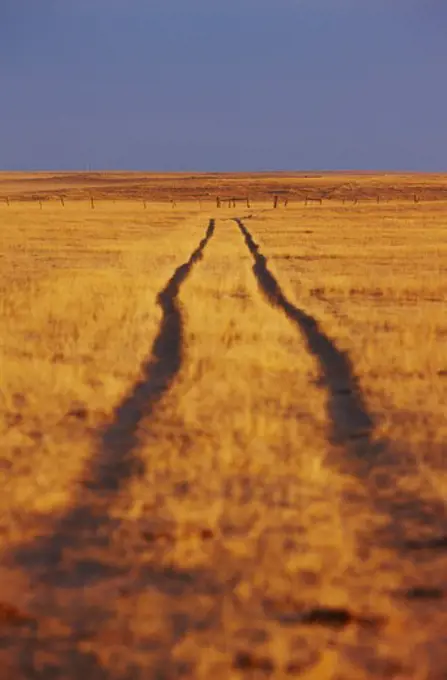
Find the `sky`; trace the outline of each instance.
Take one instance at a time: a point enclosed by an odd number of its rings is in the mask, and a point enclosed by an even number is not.
[[[0,0],[0,169],[17,170],[117,169],[171,171],[345,170],[392,170],[447,171],[447,0]]]

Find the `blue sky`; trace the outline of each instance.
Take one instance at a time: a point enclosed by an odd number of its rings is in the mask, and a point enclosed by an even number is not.
[[[363,169],[447,170],[447,4],[446,0],[199,0],[1,0],[0,7],[0,169],[122,169],[175,170]]]

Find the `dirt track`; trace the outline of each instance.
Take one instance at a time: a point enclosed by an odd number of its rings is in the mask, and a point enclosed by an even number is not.
[[[230,222],[211,218],[203,238],[184,264],[177,266],[157,297],[162,319],[139,378],[115,408],[110,423],[97,433],[98,445],[81,476],[66,512],[40,525],[41,534],[5,554],[4,565],[25,575],[33,596],[26,612],[7,604],[0,608],[0,656],[8,677],[50,679],[203,678],[305,677],[310,678],[443,678],[447,670],[444,637],[433,633],[447,628],[445,577],[447,522],[444,500],[434,496],[410,452],[379,434],[353,359],[315,315],[289,297],[270,267],[261,242],[242,216]],[[305,473],[298,482],[299,504],[268,497],[269,481],[276,478],[272,466],[266,476],[238,472],[242,500],[232,505],[229,491],[220,529],[207,527],[206,487],[226,468],[211,470],[197,482],[203,526],[192,530],[165,510],[157,488],[145,479],[158,438],[164,432],[180,463],[189,456],[208,455],[207,438],[217,448],[220,413],[211,426],[202,415],[203,440],[181,424],[179,434],[169,412],[178,410],[179,389],[194,390],[194,375],[187,374],[191,353],[204,348],[187,329],[196,322],[188,297],[179,299],[184,286],[208,263],[222,273],[221,294],[236,296],[241,307],[251,304],[271,315],[265,327],[278,322],[289,344],[301,334],[304,354],[295,353],[295,364],[286,366],[290,376],[303,381],[298,367],[306,361],[315,361],[318,378],[314,387],[304,381],[298,388],[320,394],[325,407],[325,475],[320,488],[304,470],[306,452],[298,448],[284,452],[287,465],[300,465]],[[339,493],[339,510],[350,545],[340,545],[334,572],[329,574],[330,550],[318,533],[327,513],[332,514],[330,494]],[[271,530],[256,536],[256,550],[244,532],[245,512],[255,505],[254,490],[261,492],[261,516],[267,518],[274,505],[285,506],[285,519]],[[137,488],[147,494],[148,508],[135,520],[121,518],[117,508],[123,497],[134,495]],[[298,555],[325,553],[325,562],[317,569],[290,570],[285,565],[290,550]],[[176,472],[167,465],[159,469],[168,480],[163,494],[178,494],[180,507],[191,490],[187,482],[177,482]],[[213,319],[219,311],[214,297],[219,276],[206,279],[210,299],[203,309],[210,338],[216,335]],[[231,277],[244,277],[251,267],[258,290],[241,293],[230,289]],[[192,552],[203,553],[201,564],[182,564],[179,556],[187,539],[193,543]],[[294,414],[293,390],[282,389],[286,403],[276,403],[304,427],[305,415]],[[235,335],[223,342],[240,342],[243,335],[241,316],[234,307],[229,327]],[[237,455],[247,464],[257,456],[255,447],[241,444]],[[306,500],[310,489],[315,496],[316,518],[306,518],[314,501]],[[279,481],[286,491],[295,483],[289,472]],[[224,375],[227,384],[237,380],[237,374]],[[251,345],[253,354],[262,353],[263,345]],[[397,649],[409,637],[411,649]],[[75,416],[81,421],[86,417],[81,408]],[[231,548],[236,533],[241,545]],[[331,586],[325,591],[321,578]]]
[[[152,410],[170,387],[182,364],[183,324],[182,313],[177,299],[182,285],[200,259],[215,230],[214,220],[210,220],[205,236],[186,262],[177,268],[165,286],[158,294],[158,303],[163,311],[160,327],[147,361],[142,368],[143,377],[116,408],[113,422],[104,430],[100,449],[94,456],[67,513],[59,519],[49,536],[40,537],[30,545],[24,546],[9,560],[12,565],[23,567],[36,582],[49,589],[40,604],[44,611],[58,609],[58,589],[68,589],[77,593],[76,607],[83,609],[81,619],[76,621],[75,636],[60,650],[54,649],[60,674],[68,678],[79,678],[84,673],[93,678],[103,678],[104,672],[100,665],[72,646],[95,628],[117,614],[105,602],[103,606],[94,605],[95,613],[91,614],[87,589],[104,580],[122,576],[129,577],[135,566],[129,563],[117,567],[115,563],[117,546],[113,544],[113,534],[119,531],[119,527],[111,515],[114,499],[133,477],[144,474],[144,466],[138,457],[138,427],[142,419],[150,416]],[[52,670],[44,667],[40,675],[35,657],[46,644],[53,645],[55,641],[51,636],[49,643],[42,642],[41,634],[45,635],[45,623],[42,629],[38,624],[37,633],[23,639],[19,644],[16,672],[25,677],[50,677]],[[182,586],[183,574],[149,567],[145,572],[138,589],[144,589],[148,582],[155,583],[159,589]],[[25,618],[22,624],[34,630],[34,622]],[[73,612],[61,614],[61,628],[66,617],[72,619]],[[84,556],[92,550],[100,556],[93,559]],[[71,554],[69,561],[63,556],[67,551]]]
[[[399,450],[399,443],[385,440],[374,435],[374,420],[368,410],[351,361],[347,353],[339,350],[335,342],[322,331],[316,319],[290,302],[282,291],[278,282],[268,268],[267,260],[242,220],[235,219],[254,261],[253,271],[261,291],[271,305],[278,308],[295,324],[305,337],[309,351],[316,357],[321,369],[321,383],[327,391],[327,414],[332,441],[338,446],[339,458],[333,462],[349,476],[357,476],[366,486],[368,502],[372,505],[367,511],[373,515],[387,517],[388,525],[378,533],[366,539],[376,543],[386,538],[386,545],[414,561],[418,559],[418,552],[423,551],[427,559],[434,558],[440,551],[447,550],[447,509],[444,501],[424,496],[424,482],[419,477],[417,466],[410,452]],[[430,599],[443,592],[442,587],[433,589],[429,583],[420,588],[416,596],[410,588],[409,598]],[[412,486],[419,491],[415,494],[399,488],[398,481],[409,477],[414,479]]]

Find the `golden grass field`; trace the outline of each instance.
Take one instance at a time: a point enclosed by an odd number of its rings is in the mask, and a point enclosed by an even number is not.
[[[246,680],[261,678],[331,680],[386,678],[436,680],[447,677],[447,471],[444,455],[447,451],[447,201],[398,200],[311,204],[295,201],[273,210],[270,198],[218,209],[214,199],[169,201],[97,200],[93,211],[88,200],[32,201],[22,187],[8,204],[0,201],[0,542],[0,678],[155,680],[187,679]],[[5,176],[0,196],[12,195]]]

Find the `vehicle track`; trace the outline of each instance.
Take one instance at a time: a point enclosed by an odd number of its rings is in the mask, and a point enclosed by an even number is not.
[[[280,309],[302,332],[306,340],[309,350],[317,359],[322,371],[323,379],[328,391],[328,412],[330,420],[332,438],[336,442],[340,442],[358,437],[369,439],[372,433],[374,425],[372,416],[369,414],[349,357],[346,353],[338,349],[334,342],[324,333],[317,322],[313,317],[291,303],[284,294],[278,282],[268,268],[266,258],[260,251],[252,236],[241,219],[236,221],[254,261],[253,271],[262,292],[272,306]]]
[[[331,610],[324,601],[308,615],[307,622],[344,626],[346,621],[355,621],[357,626],[381,630],[386,640],[385,623],[403,614],[409,635],[414,635],[419,644],[409,653],[400,651],[395,669],[407,677],[421,658],[431,678],[444,677],[447,666],[444,637],[438,633],[446,627],[446,608],[445,572],[447,567],[447,515],[445,502],[424,479],[416,457],[401,449],[397,443],[377,436],[374,419],[369,412],[351,360],[322,329],[315,318],[290,302],[268,267],[266,258],[241,219],[235,219],[236,223],[254,260],[253,271],[261,292],[271,306],[280,310],[301,332],[311,353],[317,360],[327,394],[327,412],[332,442],[327,462],[342,475],[343,485],[340,508],[341,517],[353,539],[358,560],[346,581],[347,588],[351,579],[362,581],[366,575],[371,575],[371,591],[366,591],[367,598],[376,590],[379,601],[383,596],[389,603],[385,606],[378,604],[378,611],[363,621],[350,607]],[[282,603],[275,603],[281,621],[291,613]],[[374,586],[384,577],[392,580],[388,588]]]
[[[51,532],[16,550],[8,562],[14,568],[21,568],[38,587],[36,601],[40,610],[62,622],[65,618],[60,592],[72,592],[77,600],[78,620],[70,623],[74,635],[63,643],[59,640],[55,650],[59,670],[53,675],[48,668],[40,673],[34,661],[35,654],[46,645],[35,631],[21,640],[19,636],[14,637],[23,677],[61,677],[57,672],[63,672],[63,678],[78,678],[87,673],[88,677],[97,678],[109,677],[91,654],[76,653],[73,642],[89,635],[88,631],[99,627],[113,616],[112,603],[105,602],[100,606],[90,604],[86,595],[88,588],[127,574],[135,567],[131,558],[117,559],[116,536],[120,521],[111,517],[111,510],[119,492],[136,476],[144,473],[144,466],[138,454],[139,443],[138,428],[141,421],[151,415],[153,409],[170,388],[182,365],[183,341],[183,323],[181,307],[178,298],[180,290],[195,265],[202,259],[204,251],[215,231],[215,220],[210,220],[205,236],[186,262],[177,268],[157,297],[162,314],[159,330],[147,360],[142,368],[143,378],[137,382],[115,410],[112,423],[103,432],[99,449],[90,464],[67,512],[50,528]],[[146,564],[133,585],[138,592],[150,583],[161,591],[190,586],[195,574]],[[200,573],[198,578],[204,591],[212,588],[208,574]],[[60,645],[59,656],[56,648]]]
[[[216,228],[211,220],[204,238],[187,262],[178,268],[157,297],[163,313],[159,331],[143,371],[143,377],[116,408],[112,424],[103,432],[97,455],[90,465],[69,510],[52,529],[51,537],[40,538],[15,553],[12,562],[26,571],[37,585],[38,606],[31,614],[54,617],[49,628],[38,620],[34,629],[30,620],[24,639],[14,632],[9,638],[0,636],[0,647],[7,645],[21,658],[19,672],[10,676],[32,678],[111,678],[181,677],[171,653],[173,647],[192,630],[217,629],[220,620],[219,603],[223,590],[219,582],[222,564],[215,562],[199,568],[167,566],[162,554],[167,548],[150,547],[158,541],[149,536],[145,552],[138,553],[138,545],[123,542],[130,553],[123,557],[118,531],[124,523],[111,517],[118,495],[131,480],[143,472],[143,465],[138,454],[138,428],[170,388],[182,365],[183,323],[178,297],[181,287],[201,257]],[[385,494],[369,473],[378,467],[389,483],[407,463],[389,442],[375,440],[374,420],[368,410],[350,359],[324,332],[315,319],[288,300],[268,266],[266,258],[241,220],[236,221],[254,261],[253,270],[261,291],[271,305],[283,313],[303,334],[309,349],[319,364],[328,395],[327,407],[336,460],[342,471],[360,480],[368,493],[358,502],[369,515],[379,512],[387,514],[387,535],[366,531],[359,539],[364,550],[377,539],[399,551],[402,540],[413,555],[446,551],[447,542],[440,533],[427,532],[431,538],[422,540],[402,527],[397,512],[400,502],[422,514],[422,525],[433,526],[441,508],[431,501],[426,508],[415,492]],[[266,616],[286,626],[342,628],[356,625],[362,635],[376,628],[375,619],[341,607],[328,607],[326,602],[303,606],[299,603],[266,600]],[[111,621],[115,627],[109,646],[129,643],[130,655],[135,651],[135,664],[126,672],[106,666],[89,650],[97,632],[107,628]],[[158,628],[156,639],[134,640],[126,627],[132,608],[120,609],[113,598],[143,598],[157,590],[156,598],[143,601],[148,617],[154,617]],[[405,595],[415,605],[424,599],[443,604],[443,591],[425,580],[408,589]],[[241,653],[235,658],[235,668],[248,673],[259,671],[270,676],[275,672],[271,661]],[[215,604],[209,613],[200,613],[200,599],[211,598]],[[40,653],[50,660],[42,663]]]
[[[130,392],[115,409],[113,421],[103,432],[99,452],[92,461],[70,511],[62,517],[56,530],[41,554],[52,555],[53,565],[60,562],[62,550],[68,535],[73,541],[74,533],[79,536],[80,528],[94,520],[90,505],[85,499],[92,501],[94,496],[98,496],[101,504],[101,515],[96,518],[98,523],[107,518],[109,508],[120,489],[134,476],[144,473],[142,463],[138,456],[138,442],[137,429],[143,417],[147,417],[170,387],[180,369],[182,361],[183,328],[182,313],[177,299],[182,285],[189,275],[193,267],[202,257],[203,253],[215,230],[215,221],[211,219],[204,237],[187,262],[178,267],[163,289],[157,294],[157,301],[163,311],[160,327],[147,360],[142,368],[143,378],[136,383]],[[46,575],[54,582],[54,573]]]
[[[194,265],[203,257],[203,253],[215,230],[215,220],[210,220],[206,234],[187,262],[177,268],[165,287],[158,293],[157,300],[163,314],[158,335],[155,340],[148,360],[143,367],[144,378],[136,384],[131,392],[116,409],[114,420],[104,433],[102,440],[101,454],[91,474],[92,480],[89,486],[94,489],[118,491],[134,473],[138,473],[139,463],[135,455],[138,442],[136,432],[141,419],[148,416],[155,405],[169,388],[180,369],[182,361],[183,329],[182,315],[177,299],[182,285],[189,275]]]
[[[367,493],[368,502],[373,513],[387,516],[386,526],[379,530],[375,538],[382,544],[386,544],[396,550],[416,556],[434,550],[433,546],[447,546],[447,514],[444,502],[431,494],[425,497],[400,486],[395,482],[403,475],[421,478],[416,463],[406,452],[400,451],[395,443],[374,437],[374,418],[369,412],[351,361],[347,353],[338,349],[334,341],[324,333],[315,318],[290,302],[283,292],[277,280],[268,268],[267,261],[242,219],[234,219],[254,260],[253,271],[260,290],[271,306],[279,309],[303,334],[310,352],[317,359],[322,375],[322,382],[327,388],[327,409],[332,443],[336,444],[337,466],[343,474],[353,475],[360,480]],[[338,455],[341,450],[345,455]]]

